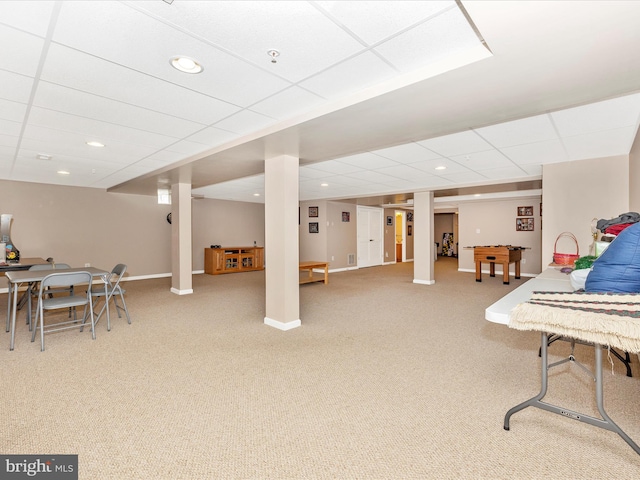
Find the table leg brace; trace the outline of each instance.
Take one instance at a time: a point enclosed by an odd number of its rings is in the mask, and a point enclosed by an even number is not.
[[[602,419],[597,418],[586,415],[541,401],[546,394],[548,386],[548,369],[550,368],[548,364],[548,334],[543,332],[541,344],[541,356],[542,376],[540,393],[534,397],[510,409],[505,416],[504,423],[504,429],[509,430],[510,417],[514,414],[527,407],[532,406],[598,427],[606,429],[614,432],[621,436],[631,447],[636,453],[640,455],[640,448],[607,414],[604,409],[603,404],[602,365],[602,346],[599,344],[594,344],[595,352],[595,367],[596,399],[597,407]]]

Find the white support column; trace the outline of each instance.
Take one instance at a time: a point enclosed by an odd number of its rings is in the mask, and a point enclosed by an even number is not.
[[[172,263],[172,283],[171,292],[180,295],[189,294],[193,293],[192,284],[192,257],[191,202],[191,185],[178,183],[173,185],[171,190],[172,212],[172,223],[171,227],[172,237],[171,249]]]
[[[299,227],[298,223],[299,207],[299,158],[288,155],[279,155],[265,160],[265,241],[266,315],[263,323],[281,330],[288,330],[301,325],[299,305]]]
[[[413,283],[430,285],[435,283],[434,271],[435,255],[436,252],[434,242],[434,197],[433,192],[419,192],[414,194],[414,278]]]

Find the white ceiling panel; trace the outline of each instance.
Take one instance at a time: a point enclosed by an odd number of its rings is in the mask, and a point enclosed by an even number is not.
[[[493,147],[473,131],[465,131],[453,134],[416,142],[419,144],[431,150],[441,156],[447,157],[451,157],[485,151],[491,150]]]
[[[0,50],[0,65],[4,65],[12,72],[33,77],[36,75],[44,43],[42,39],[31,34],[0,25],[0,45],[4,45]],[[12,45],[20,45],[19,49],[7,47]]]
[[[275,123],[274,119],[250,110],[243,110],[226,118],[214,124],[216,127],[221,129],[239,134],[247,134],[251,132],[259,130],[271,124]]]
[[[155,2],[140,3],[142,7],[173,21],[216,45],[222,45],[229,51],[256,65],[271,66],[275,74],[294,82],[299,81],[322,70],[362,49],[362,45],[332,21],[307,2],[272,1],[268,2],[231,2],[216,2],[215,10],[206,2],[175,2],[174,10],[167,9]],[[281,54],[277,64],[271,65],[266,52],[271,48],[279,50]]]
[[[490,180],[498,180],[511,179],[526,178],[528,175],[524,170],[517,166],[504,166],[504,167],[488,169],[482,170],[482,174],[486,176]]]
[[[514,164],[500,152],[496,150],[488,150],[490,151],[478,152],[467,155],[452,157],[453,160],[470,169],[480,171],[487,169],[498,167],[506,167],[511,166]]]
[[[0,119],[0,131],[4,134],[12,136],[19,137],[21,130],[22,124],[19,122]]]
[[[320,7],[364,41],[372,45],[386,38],[393,36],[414,25],[419,21],[428,18],[445,9],[455,7],[455,2],[451,0],[447,1],[435,1],[421,2],[397,0],[393,2],[367,1],[322,1],[316,2]]]
[[[33,107],[30,112],[29,120],[32,125],[70,132],[80,133],[87,138],[94,138],[101,139],[106,144],[117,142],[142,145],[158,149],[167,147],[178,140],[177,138],[131,128],[115,124],[54,111],[37,107]]]
[[[206,127],[187,137],[186,140],[206,145],[212,147],[232,140],[233,139],[238,137],[238,134],[230,132],[213,127]]]
[[[318,170],[327,174],[339,175],[351,173],[356,172],[360,170],[359,168],[351,164],[334,160],[323,162],[307,167],[313,170]]]
[[[450,55],[478,46],[480,41],[460,10],[456,8],[451,8],[420,25],[377,46],[374,50],[382,55],[401,71],[406,72],[424,67],[431,63],[442,59]]]
[[[9,150],[6,151],[6,153],[11,152],[12,157],[15,152],[15,148],[18,144],[19,136],[16,136],[0,134],[0,146],[5,147],[9,147]]]
[[[22,103],[15,102],[6,100],[0,98],[0,119],[7,120],[15,122],[23,122],[26,111],[26,105]]]
[[[632,126],[637,128],[639,119],[638,112],[640,108],[640,93],[622,98],[618,98],[552,113],[551,115],[561,136],[566,137],[619,128],[619,127]]]
[[[439,158],[439,155],[433,153],[417,143],[412,142],[384,149],[377,150],[372,153],[385,157],[400,163],[407,164],[429,160],[436,158]]]
[[[487,176],[482,173],[477,172],[473,171],[469,171],[465,172],[448,174],[446,173],[438,175],[454,184],[473,185],[471,184],[477,183],[484,182],[488,180]]]
[[[239,110],[239,108],[227,103],[162,80],[150,78],[146,75],[109,62],[105,62],[93,57],[65,47],[51,45],[42,75],[43,79],[50,82],[66,85],[70,87],[170,115],[203,123],[209,125]]]
[[[0,89],[0,98],[22,103],[28,103],[30,97],[33,84],[33,78],[18,74],[6,71],[3,71],[0,67],[0,85],[3,85]]]
[[[437,159],[421,161],[422,162],[411,163],[411,167],[415,168],[434,175],[441,176],[445,174],[463,173],[471,171],[468,168],[449,159],[443,158],[437,158]],[[444,169],[440,169],[436,170],[437,167],[447,167]]]
[[[594,158],[628,154],[635,135],[637,131],[637,127],[628,127],[609,130],[564,138],[563,141],[569,156],[569,160],[577,160],[587,158],[588,154]]]
[[[327,99],[336,99],[362,90],[394,77],[398,71],[368,50],[358,55],[334,66],[300,83],[301,86]]]
[[[380,168],[397,165],[398,162],[373,153],[368,152],[346,157],[341,157],[339,161],[345,163],[364,169],[369,169],[374,170]]]
[[[33,105],[88,118],[92,118],[149,132],[181,138],[203,129],[204,124],[182,119],[137,106],[46,82],[40,81],[38,86]]]
[[[500,148],[558,139],[558,136],[548,115],[541,115],[481,128],[473,130],[496,148]]]
[[[323,99],[312,93],[296,86],[293,86],[251,106],[251,110],[272,118],[281,120],[286,119],[299,114],[305,113],[309,108],[313,108],[322,104]]]
[[[409,180],[421,180],[430,179],[433,175],[424,171],[416,169],[410,166],[404,165],[396,165],[398,166],[384,167],[386,168],[377,169],[376,172],[393,177]]]
[[[569,158],[561,140],[557,139],[540,142],[532,143],[503,148],[501,149],[502,153],[518,165],[524,165],[554,163],[568,161]]]
[[[37,1],[20,0],[22,1],[0,1],[0,24],[10,25],[21,30],[44,37],[46,34],[52,10],[54,5],[54,1],[35,0]]]

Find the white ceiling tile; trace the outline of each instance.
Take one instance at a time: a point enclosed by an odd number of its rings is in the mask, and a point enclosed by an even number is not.
[[[172,3],[173,9],[167,9],[155,2],[140,3],[140,6],[179,25],[187,25],[190,31],[256,65],[261,65],[275,74],[294,82],[304,79],[355,53],[364,47],[336,24],[307,2],[274,1],[264,2],[245,1],[241,2],[177,2]],[[271,48],[279,50],[281,54],[276,63],[272,65],[266,51]]]
[[[521,167],[528,175],[537,176],[542,176],[542,165],[534,164],[532,165],[522,165]]]
[[[22,122],[24,119],[26,111],[26,105],[22,103],[14,102],[6,100],[0,98],[0,119],[7,120],[15,122]]]
[[[452,8],[422,24],[377,46],[374,50],[381,54],[396,67],[402,71],[407,72],[424,67],[431,63],[445,58],[450,55],[478,46],[480,42],[477,36],[462,13],[458,8]]]
[[[362,170],[363,171],[348,175],[346,176],[350,177],[363,180],[372,183],[385,183],[386,180],[388,180],[388,175],[375,171]]]
[[[482,170],[482,174],[486,176],[490,180],[496,180],[511,179],[524,178],[529,175],[522,169],[516,166],[504,166],[502,167]]]
[[[637,126],[639,121],[638,112],[640,108],[640,94],[627,96],[551,113],[552,117],[561,136],[567,137],[605,130],[609,130],[627,126]]]
[[[54,38],[56,42],[76,48],[113,62],[158,78],[165,78],[176,84],[240,106],[246,106],[287,87],[289,83],[228,53],[167,24],[159,22],[148,15],[124,4],[111,2],[69,2],[64,4]],[[197,75],[185,74],[171,68],[167,51],[197,59],[204,66],[204,71]],[[111,35],[113,24],[118,24],[122,31],[135,32],[136,50],[131,50],[132,37],[128,35]],[[211,3],[207,6],[209,11],[214,10]]]
[[[587,158],[594,158],[618,155],[627,155],[630,151],[633,140],[638,128],[634,126],[598,132],[564,138],[563,142],[567,150],[570,160],[577,160]]]
[[[373,53],[367,51],[334,66],[311,77],[300,83],[301,86],[327,99],[336,99],[362,90],[394,77],[398,72]]]
[[[473,131],[465,131],[457,133],[421,141],[415,142],[421,145],[444,157],[451,157],[485,151],[492,149],[492,146]]]
[[[568,157],[560,139],[552,140],[526,144],[503,148],[501,150],[506,156],[518,165],[522,165],[554,163],[568,161]]]
[[[34,1],[21,0],[19,1],[0,1],[0,24],[5,24],[45,38],[46,35],[52,10],[55,2],[51,1],[38,0]]]
[[[443,158],[436,158],[436,159],[421,161],[422,162],[411,163],[411,167],[418,169],[431,174],[441,176],[444,174],[448,174],[468,172],[468,168],[465,167],[449,159]],[[447,167],[443,170],[436,170],[436,167]]]
[[[22,125],[20,122],[12,121],[8,120],[0,119],[0,132],[7,135],[18,137],[21,131]]]
[[[399,163],[376,154],[368,152],[364,153],[340,158],[339,161],[345,163],[364,169],[375,169],[396,165]]]
[[[320,170],[313,167],[314,164],[310,166],[304,166],[299,168],[299,178],[301,182],[308,179],[315,179],[322,178],[326,176],[326,172]]]
[[[0,85],[3,85],[0,89],[0,98],[11,100],[17,102],[27,103],[30,97],[33,84],[33,78],[10,72],[0,69]]]
[[[386,167],[376,170],[376,172],[386,175],[403,179],[416,181],[417,180],[424,180],[428,179],[430,180],[433,175],[429,173],[414,168],[410,166],[404,165],[398,165],[396,166]]]
[[[42,80],[38,85],[34,105],[49,109],[89,118],[93,118],[138,129],[143,131],[154,132],[163,135],[181,137],[187,136],[202,129],[204,124],[187,120],[123,102],[53,84]]]
[[[514,165],[511,161],[503,155],[498,150],[490,150],[488,151],[478,152],[471,154],[451,157],[451,159],[472,170],[481,170],[502,167],[508,167]]]
[[[483,175],[483,173],[468,171],[466,172],[450,173],[446,173],[439,175],[441,177],[455,184],[468,184],[486,181],[488,176]]]
[[[311,109],[323,103],[324,100],[316,95],[296,86],[293,86],[251,106],[251,110],[273,118],[281,120],[293,117],[306,112]]]
[[[239,134],[246,134],[263,128],[271,124],[275,123],[275,120],[253,111],[247,110],[243,110],[221,121],[217,122],[214,126],[221,129]]]
[[[71,49],[53,44],[50,48],[42,74],[42,80],[62,84],[80,90],[181,118],[193,120],[208,125],[237,111],[238,107],[165,81],[152,79],[143,74]]]
[[[234,139],[238,137],[238,134],[230,132],[213,127],[207,127],[187,137],[186,140],[203,144],[212,147],[217,146]]]
[[[330,160],[332,161],[321,162],[309,167],[309,168],[330,174],[337,174],[339,175],[351,173],[359,171],[359,168],[355,166],[345,162],[335,161],[337,160]]]
[[[437,158],[440,156],[428,150],[419,144],[411,141],[410,143],[373,151],[376,154],[404,164],[408,164]]]
[[[143,145],[158,148],[163,148],[175,142],[176,138],[130,128],[115,124],[40,108],[35,107],[30,110],[29,124],[33,125],[82,134],[89,138],[99,138],[103,143],[107,144],[113,141],[131,144]]]
[[[201,143],[183,140],[181,140],[170,145],[165,149],[169,152],[174,152],[182,154],[184,158],[190,156],[195,155],[207,150],[207,146]]]
[[[455,6],[455,2],[451,0],[447,1],[435,1],[421,2],[397,0],[393,2],[367,1],[318,1],[318,5],[363,40],[371,45],[397,33],[413,25],[420,20],[427,18],[446,8]]]
[[[475,132],[485,139],[492,145],[497,148],[507,147],[556,139],[558,136],[548,115],[539,115],[536,116],[482,128],[475,129]]]
[[[14,150],[15,148],[18,144],[19,136],[0,134],[0,146],[5,147],[9,147],[9,148]]]
[[[0,25],[0,45],[4,45],[0,50],[0,64],[11,71],[23,75],[34,77],[36,74],[42,52],[44,41],[39,37],[7,27]],[[20,45],[20,48],[7,48],[11,45]]]

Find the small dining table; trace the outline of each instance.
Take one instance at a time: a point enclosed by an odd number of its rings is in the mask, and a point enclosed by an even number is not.
[[[107,284],[110,278],[111,272],[101,269],[93,267],[81,267],[74,268],[39,270],[14,270],[8,271],[4,274],[8,281],[8,292],[7,331],[10,331],[10,350],[14,350],[15,336],[15,331],[18,302],[18,291],[21,284],[28,283],[40,282],[47,276],[53,273],[58,273],[89,272],[93,278],[101,278],[105,286],[105,297],[107,293]],[[109,315],[108,306],[105,314]]]

